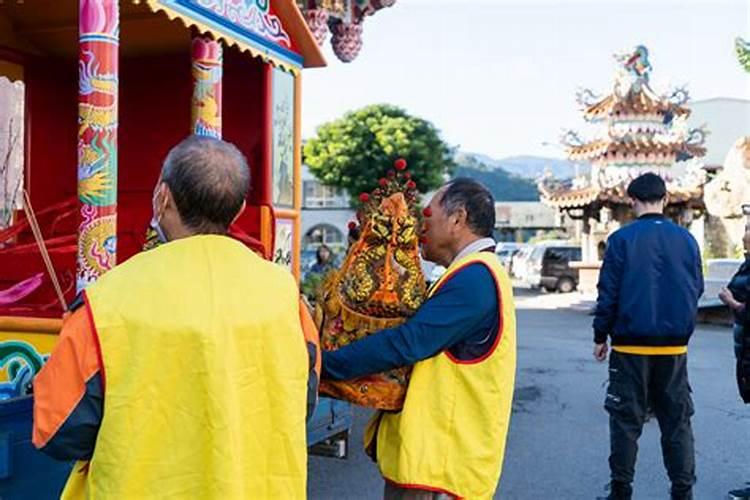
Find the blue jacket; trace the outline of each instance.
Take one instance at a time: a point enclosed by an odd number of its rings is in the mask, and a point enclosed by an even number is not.
[[[455,357],[464,361],[480,358],[491,350],[498,332],[499,318],[497,290],[493,276],[483,264],[470,264],[450,277],[432,297],[426,300],[411,318],[399,326],[378,332],[333,351],[322,352],[322,378],[344,380],[381,372],[394,368],[411,365],[447,350]]]
[[[686,346],[694,329],[698,301],[704,289],[700,251],[697,243],[689,232],[661,215],[649,214],[642,217],[612,234],[609,238],[598,285],[598,298],[594,322],[595,342],[602,343],[611,335],[613,345],[644,346]]]

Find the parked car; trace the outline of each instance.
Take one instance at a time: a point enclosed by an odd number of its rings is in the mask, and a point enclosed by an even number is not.
[[[579,270],[570,266],[570,262],[580,261],[582,256],[581,247],[570,244],[564,244],[554,243],[537,245],[532,252],[527,263],[526,283],[533,288],[542,287],[549,292],[556,291],[563,293],[570,293],[577,288],[579,281]]]
[[[526,262],[534,248],[534,245],[526,245],[511,257],[509,273],[515,278],[524,281],[526,270]]]
[[[517,243],[512,243],[502,242],[497,244],[495,252],[499,259],[502,265],[505,267],[506,271],[510,272],[511,266],[512,257],[522,250],[526,245]]]
[[[514,277],[522,283],[527,283],[531,268],[530,258],[532,254],[537,247],[544,247],[553,245],[568,246],[572,246],[572,243],[562,240],[545,240],[532,244],[526,244],[523,249],[512,258],[511,270]],[[537,284],[531,287],[538,287],[541,285]]]

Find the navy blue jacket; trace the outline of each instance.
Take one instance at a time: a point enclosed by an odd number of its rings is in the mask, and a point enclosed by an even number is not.
[[[686,346],[694,329],[698,301],[704,289],[700,251],[697,243],[689,232],[661,215],[649,214],[640,218],[612,234],[609,238],[598,285],[598,297],[594,322],[595,342],[602,343],[611,335],[613,345],[644,346]]]
[[[491,272],[482,263],[473,263],[458,271],[446,281],[431,298],[427,299],[412,317],[400,326],[380,331],[334,351],[322,352],[322,379],[344,380],[381,372],[394,368],[411,365],[447,350],[457,359],[468,361],[482,357],[491,349],[498,334],[499,314],[497,288]]]

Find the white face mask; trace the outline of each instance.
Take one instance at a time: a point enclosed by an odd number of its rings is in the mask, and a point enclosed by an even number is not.
[[[150,222],[150,226],[155,232],[160,243],[167,243],[168,239],[166,235],[160,225],[158,220],[154,214]]]
[[[160,220],[161,216],[157,217],[156,212],[156,195],[158,190],[158,186],[156,192],[155,190],[152,200],[152,205],[153,215],[149,225],[155,232],[160,243],[167,243],[168,239],[165,232],[163,230],[160,225]]]

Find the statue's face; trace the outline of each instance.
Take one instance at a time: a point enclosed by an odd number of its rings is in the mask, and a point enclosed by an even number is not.
[[[424,280],[419,266],[418,249],[417,219],[411,214],[402,193],[396,193],[382,201],[376,212],[371,214],[359,240],[351,250],[341,270],[342,279],[340,284],[341,300],[349,308],[363,315],[381,318],[394,318],[410,315],[420,305],[424,290]]]

